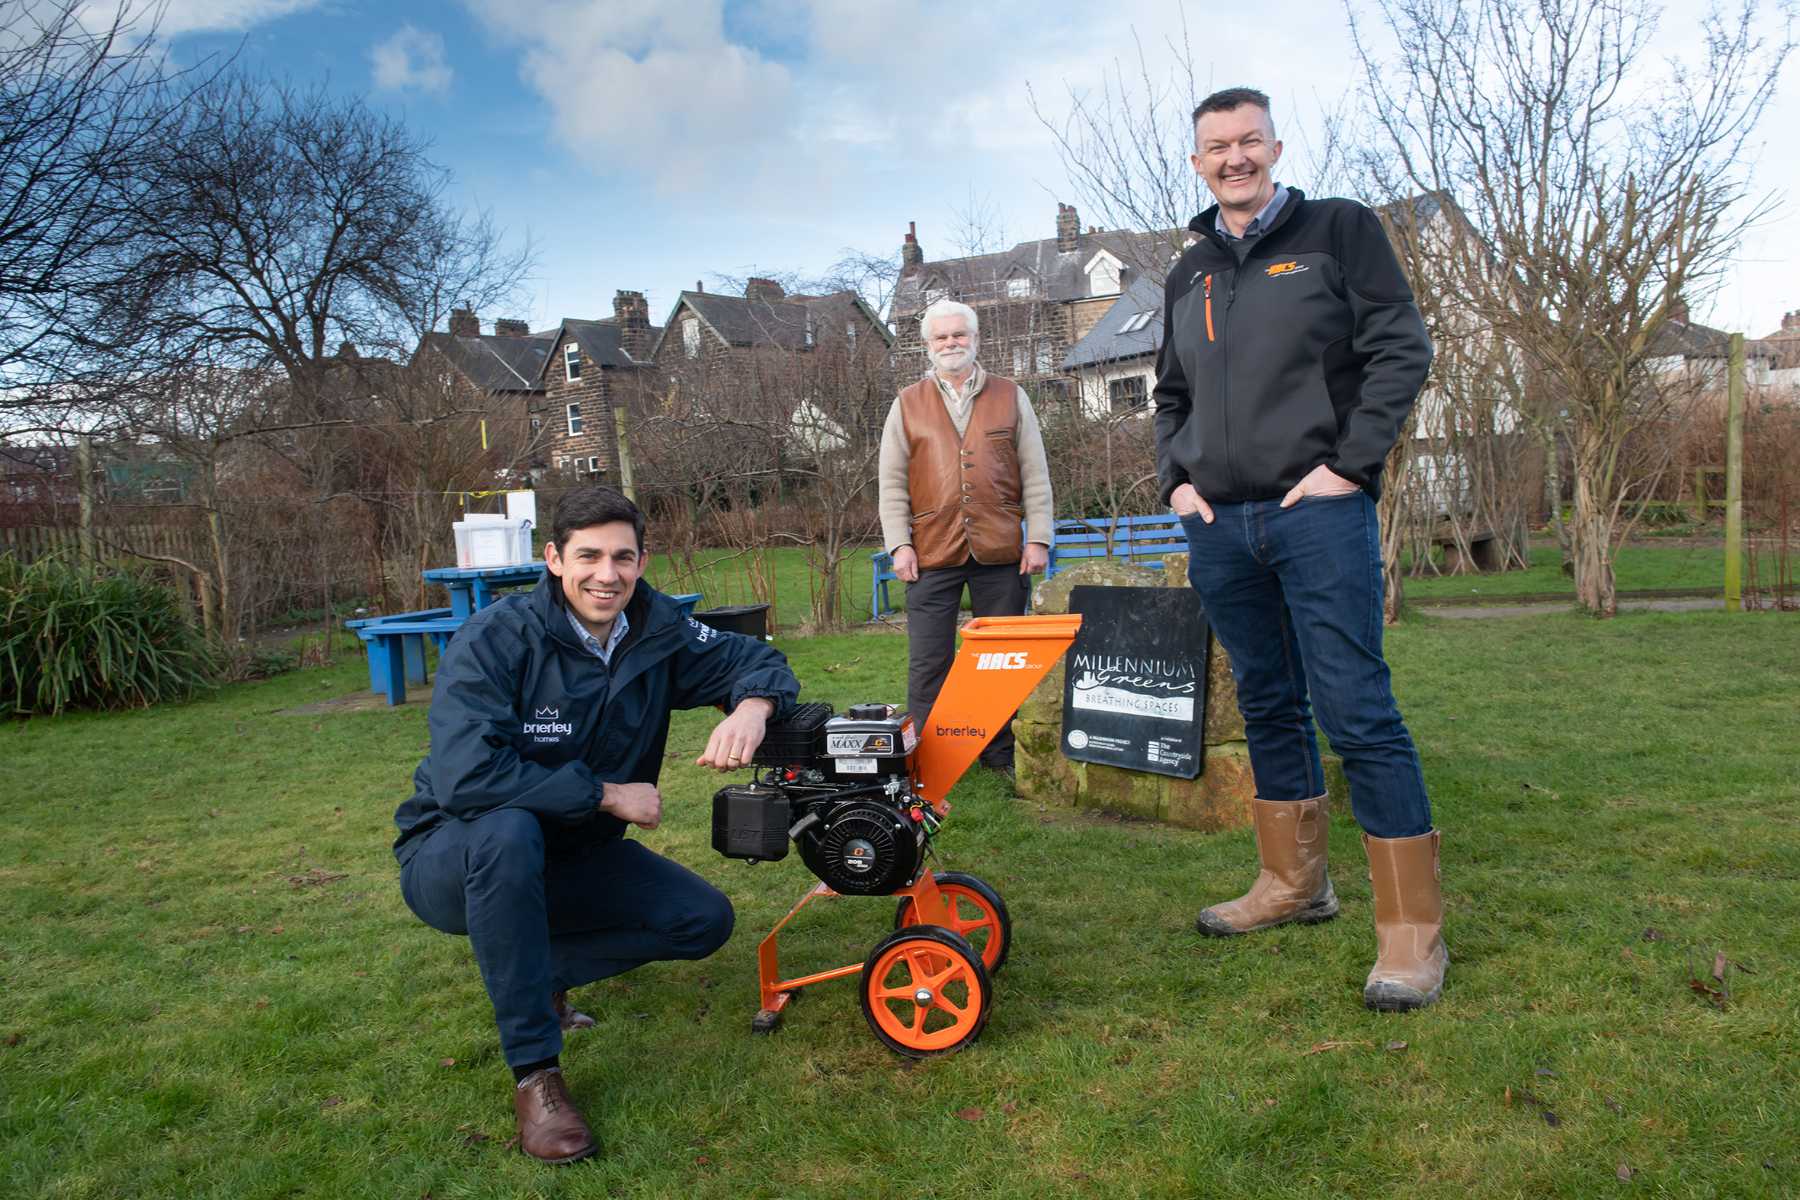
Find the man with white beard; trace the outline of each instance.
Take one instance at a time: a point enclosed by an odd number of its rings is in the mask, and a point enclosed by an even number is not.
[[[961,303],[941,299],[927,307],[919,322],[932,369],[897,395],[884,428],[879,465],[879,506],[885,544],[893,558],[895,574],[908,585],[905,598],[909,640],[908,710],[922,728],[951,665],[959,609],[965,586],[976,616],[1022,615],[1033,574],[1045,570],[1052,534],[1053,500],[1040,426],[1027,394],[1014,381],[987,373],[978,362],[979,328],[976,311]],[[1009,714],[980,757],[983,765],[1010,775],[1014,759]]]

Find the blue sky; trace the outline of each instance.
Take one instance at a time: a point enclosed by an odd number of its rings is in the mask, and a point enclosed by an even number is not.
[[[481,316],[523,316],[540,329],[563,317],[609,316],[615,289],[643,289],[659,325],[683,287],[756,273],[817,274],[850,250],[891,253],[912,220],[930,258],[948,255],[969,211],[981,210],[1007,243],[1052,235],[1057,201],[1075,199],[1049,135],[1031,112],[1029,88],[1054,112],[1066,106],[1067,89],[1094,89],[1117,61],[1135,62],[1140,42],[1158,74],[1183,20],[1178,0],[993,0],[987,3],[878,0],[166,0],[162,29],[176,56],[235,50],[247,65],[303,84],[322,80],[398,114],[434,142],[433,158],[453,171],[459,200],[490,209],[512,238],[533,240],[540,266],[514,311]],[[1320,100],[1354,87],[1342,5],[1335,0],[1301,0],[1241,10],[1187,2],[1201,89],[1253,81],[1275,97],[1278,112],[1317,113]],[[1734,282],[1694,316],[1758,337],[1800,306],[1800,218],[1785,204],[1782,215],[1746,236]],[[1757,183],[1800,201],[1800,156],[1777,144],[1776,131],[1800,127],[1800,72],[1791,68],[1759,135]],[[1308,186],[1291,123],[1286,181]],[[1697,2],[1671,4],[1667,25],[1685,28]]]

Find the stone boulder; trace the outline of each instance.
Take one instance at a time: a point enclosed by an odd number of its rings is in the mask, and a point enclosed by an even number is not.
[[[1059,661],[1022,705],[1013,726],[1016,739],[1016,790],[1020,796],[1039,802],[1087,807],[1204,830],[1228,829],[1249,825],[1255,789],[1228,657],[1215,640],[1208,662],[1208,687],[1203,729],[1204,763],[1200,777],[1188,780],[1105,765],[1070,761],[1061,749],[1064,667]],[[1032,612],[1044,614],[1069,612],[1069,594],[1075,586],[1186,587],[1186,554],[1166,556],[1160,571],[1114,558],[1084,560],[1036,587]],[[1347,791],[1338,760],[1325,758],[1328,794],[1340,811],[1347,811]]]

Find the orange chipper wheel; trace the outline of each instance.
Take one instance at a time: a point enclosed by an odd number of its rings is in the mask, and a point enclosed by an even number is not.
[[[873,948],[861,972],[860,986],[862,1010],[876,1036],[891,1049],[905,1057],[924,1058],[958,1051],[974,1041],[986,1024],[991,1008],[991,981],[979,955],[962,935],[937,926],[916,926],[892,933]]]
[[[951,669],[929,715],[920,721],[918,745],[914,752],[919,794],[942,815],[947,811],[942,800],[982,750],[1072,643],[1083,618],[1078,614],[978,618],[969,621],[961,631],[962,641]]]
[[[976,950],[990,975],[997,973],[1006,960],[1010,947],[1012,924],[1003,900],[997,891],[976,875],[958,872],[939,872],[934,875],[937,888],[952,913],[948,928],[964,937]],[[918,914],[918,905],[911,896],[902,896],[894,919],[896,929],[937,923],[923,921]]]

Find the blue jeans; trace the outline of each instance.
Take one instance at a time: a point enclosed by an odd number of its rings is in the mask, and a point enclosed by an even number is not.
[[[729,899],[696,874],[624,837],[559,846],[530,811],[500,807],[472,820],[448,820],[432,831],[402,867],[401,884],[405,902],[424,922],[445,933],[467,934],[492,1004],[506,1062],[514,1067],[559,1055],[563,1036],[551,1002],[552,993],[623,973],[650,961],[706,958],[729,939],[735,917]]]
[[[1369,835],[1391,839],[1422,834],[1432,829],[1430,806],[1416,750],[1398,710],[1383,653],[1383,593],[1377,517],[1373,501],[1361,490],[1339,497],[1307,498],[1284,510],[1276,500],[1214,505],[1211,525],[1196,515],[1181,518],[1190,548],[1189,577],[1216,635],[1230,657],[1258,794],[1266,800],[1299,800],[1325,791],[1313,714],[1345,766],[1354,817]]]

